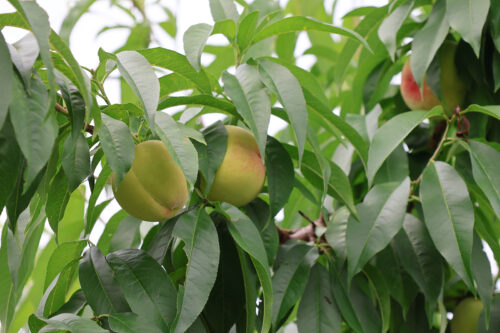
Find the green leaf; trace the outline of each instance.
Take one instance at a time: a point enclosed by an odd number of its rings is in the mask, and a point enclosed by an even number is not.
[[[280,263],[279,267],[275,272],[272,279],[272,285],[274,297],[272,316],[273,318],[273,327],[279,327],[282,319],[286,319],[285,316],[288,312],[295,304],[303,293],[307,283],[311,267],[314,263],[318,255],[314,248],[306,244],[300,243],[292,247],[286,252],[284,261]]]
[[[140,316],[162,331],[168,331],[175,316],[177,292],[173,284],[164,269],[151,257],[141,250],[131,249],[122,250],[109,254],[106,258],[122,291],[133,312]]]
[[[109,250],[111,241],[114,235],[120,224],[125,218],[129,216],[124,210],[120,210],[112,216],[107,222],[96,246],[105,256],[110,252]]]
[[[157,113],[155,130],[169,151],[173,159],[183,171],[189,183],[193,184],[196,182],[198,170],[198,155],[196,150],[191,141],[185,136],[177,123],[173,120],[171,116],[165,113]]]
[[[143,55],[134,51],[124,51],[117,54],[116,57],[118,68],[122,76],[139,99],[145,111],[149,125],[153,127],[155,117],[158,105],[160,90],[159,82],[150,64]]]
[[[447,5],[446,14],[447,19],[451,27],[457,31],[465,41],[471,45],[477,57],[479,57],[480,53],[482,31],[487,17],[490,6],[490,0],[446,0]]]
[[[263,319],[261,332],[267,333],[271,328],[273,300],[273,291],[268,261],[267,256],[263,242],[258,230],[255,226],[249,219],[234,207],[229,210],[231,217],[231,221],[228,225],[229,230],[238,247],[249,255],[257,273],[260,282],[263,289],[264,301]],[[252,311],[252,309],[247,309],[247,311]]]
[[[333,300],[329,276],[328,272],[321,264],[316,263],[311,270],[306,288],[302,296],[298,310],[297,317],[298,332],[312,332],[321,333],[340,332],[342,320],[339,310]]]
[[[79,259],[78,258],[67,263],[61,271],[48,287],[38,307],[37,314],[47,318],[55,314],[64,304],[68,293],[74,281],[78,267],[78,263]]]
[[[110,177],[112,173],[112,171],[107,164],[104,164],[95,184],[92,192],[89,199],[87,209],[86,216],[85,231],[85,235],[90,234],[102,210],[99,209],[99,205],[97,205],[97,201],[100,194],[104,188]],[[109,203],[109,201],[104,201],[104,203],[107,202]]]
[[[71,193],[88,177],[91,172],[89,147],[87,141],[82,133],[79,133],[75,136],[68,136],[64,145],[61,163],[68,181],[68,191]]]
[[[348,278],[351,279],[356,273],[360,271],[370,258],[387,246],[394,236],[398,233],[402,226],[407,204],[408,196],[410,189],[410,181],[408,177],[400,183],[388,183],[377,185],[365,196],[363,203],[357,205],[356,207],[359,214],[359,222],[352,217],[348,220],[346,236],[348,267]]]
[[[325,234],[325,237],[328,243],[333,249],[339,262],[343,263],[347,257],[346,242],[346,234],[348,221],[350,214],[346,207],[342,207],[337,210],[334,213],[327,224],[327,230]]]
[[[471,201],[465,183],[454,168],[443,162],[438,161],[430,164],[424,171],[420,188],[420,194],[424,215],[425,223],[432,239],[438,250],[452,267],[470,288],[473,288],[471,266],[471,259],[473,240],[474,213]]]
[[[291,159],[287,151],[279,141],[271,137],[268,137],[266,148],[265,162],[266,164],[266,171],[268,183],[269,200],[271,217],[274,217],[286,203],[293,189],[294,169]]]
[[[29,31],[23,38],[19,39],[16,43],[12,44],[7,44],[10,52],[10,56],[13,64],[19,73],[24,83],[28,88],[30,85],[31,76],[33,67],[39,55],[39,48],[38,43],[35,36]]]
[[[184,292],[177,308],[177,313],[173,331],[176,332],[183,332],[192,325],[203,309],[208,299],[216,279],[220,253],[218,238],[216,229],[212,221],[203,208],[199,210],[187,213],[180,217],[173,231],[173,234],[184,241],[185,245],[184,249],[188,259]]]
[[[141,242],[140,231],[141,220],[131,216],[126,216],[120,223],[113,234],[110,241],[109,248],[109,252],[113,252],[122,249],[137,248]]]
[[[477,141],[470,141],[469,145],[470,149],[469,150],[474,180],[484,193],[488,199],[496,214],[500,219],[500,175],[496,171],[500,163],[500,153],[496,150],[488,145]]]
[[[116,174],[116,185],[118,185],[132,166],[135,154],[134,142],[129,129],[125,123],[114,119],[102,113],[102,125],[98,133],[103,151],[106,156],[108,164]]]
[[[308,122],[308,116],[306,102],[300,85],[298,81],[288,69],[266,59],[259,61],[259,70],[262,79],[266,86],[275,94],[287,113],[289,119],[293,129],[297,143],[299,154],[299,164],[300,166],[305,145]]]
[[[68,79],[56,71],[56,77],[57,83],[61,91],[66,105],[68,110],[69,117],[71,122],[72,130],[72,136],[77,136],[84,127],[85,115],[85,102],[80,92],[74,84]]]
[[[157,233],[153,239],[147,251],[149,255],[155,259],[158,263],[162,263],[167,253],[168,248],[173,240],[172,233],[178,218],[174,218],[164,222],[160,224],[160,227]]]
[[[342,315],[342,317],[350,327],[357,332],[365,333],[372,332],[381,332],[381,321],[377,311],[369,296],[365,293],[361,287],[362,279],[356,279],[351,282],[350,288],[348,288],[346,272],[335,267],[335,263],[330,263],[330,278],[332,289],[332,293],[335,301]]]
[[[47,272],[46,270],[44,289],[45,290],[54,279],[64,268],[68,264],[72,261],[79,258],[87,242],[82,240],[80,241],[76,241],[61,243],[54,251],[51,256],[47,265]]]
[[[57,241],[58,227],[58,223],[63,217],[71,194],[68,190],[67,180],[62,167],[50,184],[49,189],[47,200],[46,208],[45,209],[49,223],[55,235]]]
[[[112,330],[116,332],[126,333],[147,332],[156,333],[160,333],[164,331],[153,325],[144,318],[134,313],[117,313],[109,315],[109,324]]]
[[[489,324],[489,328],[486,324],[487,320],[486,322],[485,316],[487,314],[483,311],[479,317],[478,324],[477,333],[495,332],[500,330],[500,294],[496,293],[493,296],[493,300],[492,302],[490,319]]]
[[[119,286],[117,284],[113,272],[106,261],[104,256],[97,247],[91,246],[85,253],[83,258],[80,262],[79,269],[79,281],[88,304],[97,315],[121,312],[127,312],[131,310]]]
[[[202,315],[206,324],[211,332],[229,332],[231,328],[243,314],[245,307],[245,302],[244,283],[242,273],[239,268],[240,264],[237,249],[231,236],[223,223],[218,230],[220,249],[220,257],[217,278],[204,309]],[[217,223],[213,216],[210,217]],[[228,221],[224,218],[224,223]]]
[[[86,333],[90,332],[97,333],[107,333],[108,331],[98,326],[96,322],[92,320],[86,318],[82,318],[76,315],[67,313],[63,313],[55,316],[49,319],[42,319],[48,324],[45,326],[38,332],[41,333],[59,331],[68,331],[74,333]]]
[[[411,71],[418,85],[421,86],[426,72],[434,57],[449,31],[449,26],[446,17],[446,0],[438,0],[435,4],[429,17],[429,18],[423,28],[416,33],[412,45],[412,55],[410,59],[410,65]]]
[[[37,40],[40,51],[40,55],[46,67],[48,79],[50,95],[50,101],[47,106],[54,107],[56,92],[54,81],[54,72],[50,54],[49,37],[51,32],[49,20],[47,13],[34,1],[23,1],[19,2],[15,1],[22,7],[22,11],[17,5],[17,8],[23,15],[31,27],[31,29]]]
[[[251,12],[243,18],[239,24],[238,29],[237,38],[237,42],[240,53],[245,53],[251,42],[255,34],[259,18],[259,11]]]
[[[409,1],[406,1],[401,4],[388,15],[381,24],[378,29],[378,35],[381,41],[384,43],[391,58],[394,62],[394,56],[397,47],[396,42],[396,36],[404,21],[407,17],[412,9],[414,4],[413,0]]]
[[[377,130],[373,138],[368,152],[367,175],[369,183],[373,183],[373,180],[377,172],[387,158],[401,143],[408,134],[424,120],[431,117],[440,115],[444,112],[440,106],[429,111],[411,111],[400,114],[392,118]]]
[[[444,285],[444,271],[440,255],[436,249],[428,232],[424,224],[419,219],[412,215],[406,214],[403,224],[403,228],[394,239],[393,243],[393,247],[399,258],[401,263],[405,269],[421,289],[426,297],[427,301],[431,304],[436,304]]]
[[[483,310],[488,324],[490,317],[490,310],[494,288],[491,269],[489,260],[484,250],[481,238],[474,232],[471,267],[473,276],[477,286],[477,291],[484,307]]]
[[[377,184],[388,182],[400,182],[409,176],[409,170],[408,155],[405,151],[402,145],[400,145],[389,155],[377,172],[372,183]]]
[[[211,25],[204,23],[200,23],[191,26],[186,30],[183,36],[183,41],[184,49],[186,57],[192,66],[199,72],[201,64],[200,61],[202,53],[208,39],[212,33],[213,29]]]
[[[8,45],[5,41],[3,34],[0,33],[0,77],[3,78],[0,84],[0,128],[3,128],[6,117],[7,117],[8,109],[11,97],[12,88],[14,71],[13,71],[11,59],[9,51]]]
[[[489,116],[497,119],[500,120],[500,106],[496,105],[492,105],[482,106],[474,104],[471,104],[467,109],[462,112],[464,114],[471,112],[477,112],[485,114]]]
[[[306,31],[319,31],[336,34],[356,39],[369,50],[370,48],[367,42],[357,33],[349,29],[342,27],[337,27],[317,20],[312,18],[297,16],[287,17],[272,23],[264,28],[256,34],[253,40],[254,44],[260,41],[275,35],[278,35],[291,32]]]
[[[64,19],[61,26],[59,33],[60,36],[65,43],[69,45],[70,43],[70,36],[74,27],[77,23],[80,18],[86,13],[96,0],[80,0],[73,4],[70,8],[68,13]]]
[[[202,93],[210,93],[212,89],[212,85],[204,70],[196,71],[185,56],[174,51],[162,48],[152,48],[139,51],[148,61],[151,65],[167,69],[192,82],[195,87]],[[161,102],[159,109],[162,109]]]
[[[205,189],[203,195],[207,196],[217,171],[224,158],[227,147],[227,131],[221,122],[217,122],[204,130],[203,134],[206,142],[206,146],[197,142],[194,143],[198,153],[199,163],[199,170],[205,182]]]
[[[9,117],[4,121],[3,127],[0,131],[0,156],[3,156],[0,160],[0,210],[3,210],[8,198],[11,194],[16,184],[16,182],[21,160],[21,153],[15,137],[13,127]]]
[[[224,84],[224,90],[233,101],[239,114],[247,123],[251,131],[254,135],[258,144],[261,155],[265,150],[267,135],[271,112],[271,107],[269,95],[266,92],[259,77],[257,69],[249,65],[244,64],[238,67],[235,75],[224,72],[222,76],[222,80]]]
[[[213,35],[218,34],[222,34],[231,42],[233,41],[236,33],[236,26],[235,21],[231,20],[232,19],[228,19],[226,20],[218,21],[214,24],[213,29],[211,34]]]
[[[234,4],[233,0],[209,0],[210,7],[212,16],[215,22],[230,19],[237,22],[238,18],[238,13]]]
[[[10,107],[10,115],[18,143],[27,161],[26,182],[24,186],[25,190],[32,183],[36,176],[48,161],[57,135],[58,128],[54,110],[49,110],[49,103],[48,94],[45,85],[38,79],[32,77],[30,91],[26,92],[20,80],[15,77]]]

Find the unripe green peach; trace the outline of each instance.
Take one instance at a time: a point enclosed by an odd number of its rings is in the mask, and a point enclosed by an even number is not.
[[[257,142],[252,133],[245,129],[236,126],[226,125],[227,135],[227,148],[225,156],[216,174],[208,195],[208,199],[212,201],[221,201],[229,203],[236,206],[242,206],[253,200],[260,192],[264,183],[265,177],[265,167],[262,161]],[[203,190],[205,185],[203,181],[201,185]]]
[[[421,93],[420,88],[416,82],[410,68],[410,59],[407,60],[403,68],[401,86],[401,94],[408,107],[413,110],[429,110],[438,105],[442,105],[448,115],[451,115],[457,106],[461,106],[464,101],[466,91],[463,83],[459,78],[454,59],[456,51],[456,43],[445,41],[439,50],[440,80],[441,87],[445,103],[442,103],[430,88],[425,79],[422,89],[423,95]]]
[[[480,300],[469,297],[460,302],[456,307],[454,313],[453,318],[450,325],[452,333],[477,333],[478,320],[481,312],[483,308],[483,304]]]
[[[145,221],[158,221],[165,220],[174,216],[179,213],[186,203],[188,198],[188,191],[185,177],[182,171],[174,161],[164,144],[158,140],[152,140],[143,142],[135,146],[135,156],[131,168],[117,187],[116,184],[116,174],[113,175],[113,183],[112,187],[116,199],[122,208],[131,215]]]

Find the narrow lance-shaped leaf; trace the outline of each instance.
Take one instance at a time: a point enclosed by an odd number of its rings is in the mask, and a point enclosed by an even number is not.
[[[102,148],[106,156],[109,165],[116,174],[116,184],[119,184],[131,167],[133,162],[135,153],[134,144],[131,133],[125,123],[110,117],[105,114],[102,114],[102,125],[99,131],[99,136]]]
[[[229,230],[238,247],[249,255],[257,273],[260,282],[263,289],[264,302],[263,319],[261,332],[266,333],[270,331],[272,319],[272,310],[274,299],[271,278],[267,256],[263,242],[258,230],[252,222],[243,214],[235,208],[230,208],[228,212],[231,216],[231,221],[228,225]],[[251,309],[246,310],[251,312]]]
[[[47,271],[46,271],[44,288],[45,290],[48,286],[62,269],[69,263],[74,260],[79,258],[82,251],[86,244],[82,239],[81,241],[76,241],[61,243],[54,251],[51,256],[47,265]]]
[[[59,331],[68,331],[74,333],[86,333],[90,332],[99,333],[107,333],[108,331],[102,328],[94,321],[90,319],[80,317],[76,315],[67,313],[63,313],[50,318],[51,319],[41,319],[47,323],[47,326],[45,326],[38,332],[41,333]]]
[[[79,133],[74,136],[70,135],[66,140],[63,150],[62,162],[62,166],[66,175],[68,183],[68,189],[70,193],[74,191],[82,182],[82,181],[88,177],[91,172],[89,147],[86,138],[82,133]]]
[[[112,271],[105,259],[103,255],[96,246],[91,246],[85,253],[83,258],[80,262],[79,269],[79,280],[87,302],[95,313],[99,315],[104,314],[130,311],[130,308],[126,301],[120,288],[117,284]]]
[[[183,39],[184,50],[187,58],[191,65],[199,72],[201,64],[200,62],[201,56],[205,45],[208,39],[212,32],[213,28],[211,25],[204,23],[199,23],[201,24],[196,24],[189,27],[184,34]]]
[[[490,6],[490,0],[447,0],[447,10],[446,8],[447,19],[451,27],[460,33],[461,37],[472,46],[477,57],[479,57],[482,31],[487,17]]]
[[[357,33],[347,28],[334,26],[317,20],[312,18],[297,16],[288,17],[275,22],[267,26],[257,33],[253,39],[253,43],[257,42],[275,35],[298,31],[319,31],[337,34],[356,39],[367,48],[370,49],[368,43]]]
[[[173,284],[164,269],[151,257],[141,250],[133,249],[128,249],[111,253],[106,258],[123,293],[133,312],[137,314],[155,326],[163,331],[168,331],[175,316],[177,293]]]
[[[26,158],[28,169],[26,173],[27,178],[24,186],[25,190],[32,183],[36,176],[48,161],[57,135],[58,127],[54,111],[49,109],[49,103],[48,94],[44,83],[35,78],[31,79],[31,88],[28,94],[24,89],[23,85],[16,75],[13,87],[13,93],[10,106],[10,114],[16,137],[22,152]]]
[[[321,264],[316,263],[311,270],[308,283],[304,292],[298,309],[297,318],[298,331],[301,333],[313,332],[318,333],[340,332],[342,320],[340,313],[333,299],[328,271]]]
[[[430,164],[425,170],[423,174],[420,192],[425,222],[431,237],[438,250],[469,287],[473,289],[471,266],[471,259],[473,240],[474,212],[466,185],[455,169],[446,163],[437,161]]]
[[[485,194],[489,201],[497,216],[500,218],[500,175],[497,171],[500,164],[500,153],[496,150],[488,145],[477,141],[469,141],[470,149],[469,149],[471,160],[473,177],[475,181]]]
[[[403,228],[394,239],[392,244],[404,268],[417,284],[423,292],[428,302],[432,304],[436,304],[443,287],[444,279],[444,272],[441,258],[439,253],[436,249],[428,232],[423,222],[414,216],[406,213]]]
[[[127,333],[145,332],[152,333],[162,333],[163,331],[157,327],[153,325],[144,318],[134,313],[117,313],[109,315],[109,324],[111,329],[116,332]]]
[[[305,145],[306,136],[308,125],[308,116],[306,102],[300,85],[298,81],[288,69],[280,65],[268,60],[263,60],[259,62],[259,68],[262,80],[265,84],[277,97],[287,113],[297,141],[299,156],[299,164],[300,166]]]
[[[220,21],[230,19],[237,22],[238,18],[238,13],[234,4],[233,0],[209,0],[210,7],[212,15],[214,21]]]
[[[474,232],[471,269],[472,267],[473,276],[477,286],[477,291],[484,307],[483,311],[485,314],[486,322],[488,323],[490,319],[490,309],[492,301],[493,289],[493,281],[489,259],[483,249],[482,239]]]
[[[424,27],[416,33],[412,45],[412,55],[410,59],[410,67],[416,82],[421,86],[426,72],[434,57],[449,31],[449,26],[446,17],[446,0],[437,0]]]
[[[8,46],[4,39],[3,34],[0,33],[0,77],[2,77],[2,81],[0,83],[0,128],[2,128],[6,119],[11,96],[13,77],[14,72],[13,71],[11,59],[9,52]]]
[[[319,254],[309,245],[303,244],[298,244],[287,251],[285,260],[280,265],[274,274],[272,281],[273,292],[274,296],[273,311],[273,327],[280,327],[279,323],[298,300],[303,293],[307,283],[310,269]]]
[[[293,164],[289,155],[280,142],[272,137],[268,137],[266,148],[266,157],[265,161],[266,165],[266,171],[268,183],[268,188],[270,199],[270,209],[271,217],[274,217],[286,203],[293,189],[294,171]]]
[[[378,35],[381,41],[384,43],[391,58],[394,62],[394,54],[396,50],[396,36],[404,21],[410,12],[413,7],[414,0],[404,2],[400,5],[383,21],[378,30]]]
[[[196,181],[198,170],[198,155],[195,148],[189,139],[182,132],[177,123],[173,120],[171,116],[165,113],[159,113],[156,118],[156,125],[155,130],[169,151],[174,160],[183,171],[189,183],[194,184]]]
[[[367,194],[363,202],[356,207],[359,214],[359,222],[352,217],[348,220],[346,236],[348,267],[348,276],[350,280],[356,273],[360,271],[370,258],[386,247],[402,226],[407,204],[410,187],[410,181],[407,177],[402,183],[388,183],[377,185]]]
[[[367,175],[370,184],[372,182],[377,172],[387,158],[400,144],[409,133],[424,120],[428,118],[442,114],[442,108],[438,107],[429,111],[415,111],[403,113],[392,118],[381,127],[377,131],[374,136],[368,152]]]
[[[239,114],[248,124],[257,141],[262,156],[264,152],[267,136],[267,130],[269,125],[271,110],[270,98],[264,89],[257,69],[249,65],[242,65],[238,67],[235,77],[227,72],[223,73],[222,78],[224,85],[224,90],[233,101]]]
[[[149,62],[140,53],[133,51],[123,51],[116,55],[117,62],[120,73],[132,89],[139,99],[145,111],[149,125],[152,129],[158,105],[160,90],[159,82]]]
[[[172,233],[181,239],[185,242],[185,250],[188,260],[184,287],[184,291],[177,308],[177,313],[173,329],[174,332],[185,332],[194,322],[204,308],[216,279],[219,261],[220,250],[219,245],[217,231],[212,221],[203,208],[199,210],[187,213],[180,217]]]

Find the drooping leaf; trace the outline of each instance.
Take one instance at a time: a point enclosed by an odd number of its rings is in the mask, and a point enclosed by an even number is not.
[[[199,72],[201,64],[200,62],[201,56],[203,52],[204,47],[208,39],[212,32],[213,28],[211,25],[204,23],[199,23],[189,27],[184,34],[183,39],[183,44],[186,57],[192,66]]]
[[[12,124],[9,117],[7,118],[0,132],[0,154],[3,158],[0,159],[0,209],[2,210],[6,203],[14,188],[19,170],[21,159],[21,152],[16,140]]]
[[[177,123],[172,118],[172,117],[165,113],[159,113],[156,117],[156,125],[155,129],[162,141],[168,149],[173,159],[183,171],[189,183],[194,184],[196,181],[198,170],[198,155],[195,148],[190,140],[182,132]]]
[[[358,222],[352,217],[350,217],[347,224],[346,238],[348,267],[348,276],[350,280],[356,273],[360,271],[370,258],[387,246],[394,236],[398,233],[402,226],[407,204],[407,200],[410,188],[410,181],[407,177],[402,183],[386,183],[375,186],[365,197],[364,201],[356,207],[360,217]]]
[[[329,332],[340,332],[342,320],[340,313],[333,299],[328,271],[320,264],[317,263],[312,268],[309,276],[309,280],[299,305],[297,316],[297,320],[298,330],[300,333],[307,332],[324,333]]]
[[[446,0],[447,3],[446,14],[447,19],[451,27],[460,33],[461,37],[471,45],[477,57],[479,57],[482,31],[487,17],[490,5],[490,1],[486,0],[473,1],[471,0]]]
[[[238,13],[234,4],[233,0],[209,0],[210,7],[213,19],[216,22],[228,19],[230,19],[237,22],[238,18]]]
[[[270,273],[266,252],[260,235],[258,230],[255,226],[247,217],[237,210],[230,208],[231,221],[228,225],[229,230],[238,247],[249,255],[257,273],[260,282],[263,289],[264,303],[264,310],[261,332],[269,332],[272,320],[272,306],[274,298]]]
[[[86,244],[86,241],[74,241],[62,243],[55,249],[51,256],[47,265],[47,271],[46,271],[44,288],[45,290],[54,279],[63,269],[67,264],[74,260],[79,258],[82,251]]]
[[[87,302],[96,314],[104,314],[130,311],[130,308],[125,299],[123,294],[114,277],[113,272],[106,261],[104,256],[97,247],[91,246],[85,254],[79,265],[79,280]]]
[[[412,45],[412,55],[410,59],[410,65],[411,71],[418,85],[421,86],[423,82],[424,76],[435,55],[448,33],[449,27],[446,17],[447,5],[448,0],[437,0],[424,27],[416,33]]]
[[[298,81],[288,69],[280,65],[268,60],[261,60],[259,63],[259,70],[263,81],[266,85],[277,97],[283,106],[288,115],[291,124],[294,131],[299,153],[299,166],[301,161],[305,145],[306,136],[308,121],[308,116],[305,99],[300,85]]]
[[[58,225],[59,221],[63,218],[66,208],[68,202],[71,194],[68,190],[67,180],[64,172],[62,167],[50,184],[47,200],[46,208],[45,209],[49,223],[55,235],[57,240],[58,229]]]
[[[233,101],[239,114],[248,124],[251,131],[254,135],[258,144],[261,154],[265,153],[265,148],[267,136],[267,131],[269,124],[271,112],[271,108],[270,99],[264,88],[259,76],[257,69],[249,65],[242,65],[237,68],[236,75],[229,74],[227,71],[223,73],[222,80],[224,83],[224,90]]]
[[[436,249],[428,232],[424,224],[419,219],[412,215],[406,214],[402,229],[394,239],[393,244],[394,249],[399,258],[402,265],[424,293],[428,302],[435,305],[443,288],[444,280],[444,272],[443,267],[439,253]]]
[[[86,13],[96,0],[79,0],[72,6],[63,21],[60,29],[59,34],[66,44],[70,45],[70,37],[73,29],[76,24],[83,14],[84,15]]]
[[[466,185],[455,169],[446,163],[437,161],[430,164],[424,171],[420,188],[420,193],[426,226],[436,247],[446,260],[460,276],[468,286],[472,287],[471,259],[473,240],[474,212]]]
[[[394,54],[397,48],[396,41],[396,36],[398,31],[401,27],[404,21],[409,14],[413,6],[414,2],[413,0],[404,2],[395,9],[392,12],[387,18],[383,21],[378,30],[378,35],[380,39],[385,45],[390,56],[393,61],[394,59]]]
[[[82,133],[79,133],[75,136],[69,135],[64,145],[62,159],[61,163],[68,182],[68,191],[71,193],[81,184],[83,180],[87,178],[91,172],[90,163],[90,156],[89,147],[87,141]]]
[[[472,171],[475,181],[487,197],[497,216],[500,218],[500,176],[496,170],[500,162],[500,152],[486,144],[476,141],[470,141],[470,156],[472,167]]]
[[[110,266],[114,276],[133,312],[137,314],[159,329],[165,331],[169,329],[175,316],[176,306],[177,292],[173,284],[164,269],[151,257],[141,250],[133,249],[128,249],[111,253],[105,258]]]
[[[85,318],[80,317],[76,315],[67,313],[63,313],[50,318],[51,319],[41,319],[47,323],[39,332],[40,333],[52,332],[57,331],[68,331],[74,333],[86,333],[91,332],[100,333],[104,333],[108,332],[108,331],[100,327],[95,321]]]
[[[13,66],[9,52],[8,46],[4,39],[3,34],[0,33],[0,77],[4,78],[0,84],[0,128],[3,128],[5,120],[7,116],[8,109],[10,102],[12,89],[13,77]]]
[[[184,285],[185,289],[177,309],[177,313],[173,327],[175,332],[183,332],[191,326],[203,309],[208,299],[216,279],[220,253],[217,232],[213,223],[209,216],[202,208],[198,210],[184,214],[179,219],[173,231],[173,234],[184,241],[186,247],[184,247],[188,261],[186,272],[186,281]]]
[[[266,166],[266,170],[270,200],[271,217],[274,217],[286,203],[293,189],[294,170],[292,162],[287,152],[279,141],[271,137],[268,137],[266,148],[266,156],[265,160]]]
[[[279,327],[280,322],[291,308],[299,299],[300,295],[302,295],[306,286],[310,269],[318,255],[311,247],[305,244],[298,244],[287,250],[285,260],[281,263],[275,272],[272,279],[272,283],[274,298],[273,309],[272,313],[273,319],[273,327]]]
[[[135,156],[134,143],[130,131],[126,124],[120,121],[103,114],[102,115],[102,125],[99,131],[100,142],[110,168],[116,173],[116,186],[119,184],[131,167]]]
[[[477,286],[477,291],[483,305],[483,311],[485,314],[486,322],[489,323],[493,291],[493,283],[489,259],[483,249],[482,241],[476,233],[474,233],[471,267],[474,279]]]

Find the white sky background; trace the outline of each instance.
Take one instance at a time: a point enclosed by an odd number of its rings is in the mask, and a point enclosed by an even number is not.
[[[107,51],[112,51],[122,46],[128,35],[128,29],[114,29],[97,36],[98,31],[105,27],[119,24],[132,25],[132,19],[122,11],[109,5],[109,0],[100,0],[93,4],[89,12],[80,18],[71,35],[70,46],[77,61],[82,65],[89,68],[96,68],[99,62],[97,52],[100,47]],[[178,33],[175,41],[161,29],[157,27],[155,31],[156,40],[151,45],[173,49],[183,54],[182,36],[189,26],[199,23],[206,23],[213,24],[208,0],[162,0],[161,4],[167,4],[177,17],[177,25]],[[69,9],[77,1],[69,0],[37,0],[38,4],[48,13],[51,26],[55,31],[59,31],[61,25]],[[339,0],[336,9],[334,25],[341,25],[341,17],[354,8],[368,5],[373,6],[380,6],[386,4],[388,0]],[[90,237],[93,242],[97,241],[104,228],[103,221],[107,221],[120,208],[114,200],[103,212]],[[120,103],[120,91],[118,81],[111,78],[105,82],[105,89],[112,103]],[[166,14],[156,6],[148,6],[152,1],[146,0],[147,15],[150,21],[159,23],[166,20]],[[2,31],[8,43],[12,43],[21,38],[26,32],[20,29],[6,27]],[[310,45],[306,35],[302,33],[299,38],[295,52],[297,56],[301,55]],[[307,55],[298,58],[298,65],[308,70],[315,58],[311,55]],[[278,131],[283,125],[281,121],[274,118],[271,123],[269,132],[272,134]],[[10,12],[14,10],[7,0],[0,0],[0,13]],[[326,11],[331,12],[333,0],[324,0]],[[111,192],[106,193],[102,192],[98,203],[112,196]],[[50,238],[52,233],[46,232],[42,239],[42,247]],[[217,43],[226,41],[215,36],[210,38],[209,43]],[[6,216],[5,212],[0,216],[0,221],[5,222]],[[493,261],[493,274],[497,273],[498,269]],[[208,58],[201,58],[205,64],[212,59]],[[146,229],[154,224],[142,223]],[[282,7],[286,4],[288,0],[280,0]],[[130,7],[130,3],[126,1],[122,4]],[[492,258],[491,250],[487,255]]]

